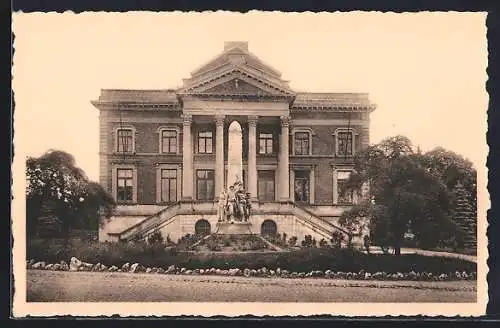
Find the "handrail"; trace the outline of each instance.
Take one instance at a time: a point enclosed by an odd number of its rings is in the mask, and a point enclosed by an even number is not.
[[[180,202],[176,202],[167,206],[158,212],[145,218],[145,219],[137,223],[118,233],[116,234],[120,236],[132,231],[150,221],[160,216],[167,211],[174,208],[174,206],[176,206],[180,205]],[[147,226],[146,229],[148,228]],[[145,229],[140,229],[143,230]]]
[[[325,220],[321,219],[313,212],[301,206],[294,203],[294,207],[299,209],[305,212],[311,216],[312,217],[313,217],[320,222],[329,226],[333,228],[341,231],[347,234],[349,233],[344,229]]]
[[[303,216],[295,212],[294,214],[299,217],[305,222],[309,224],[314,229],[316,229],[320,231],[323,235],[327,236],[327,238],[331,238],[332,236],[333,229],[331,230],[328,229],[318,224],[312,220],[312,216],[306,217],[307,216]]]

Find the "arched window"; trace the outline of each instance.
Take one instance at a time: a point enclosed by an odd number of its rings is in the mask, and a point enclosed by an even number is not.
[[[272,220],[266,220],[262,223],[261,228],[261,235],[269,236],[273,236],[273,237],[277,235],[277,227],[276,223]]]
[[[205,236],[210,234],[211,232],[211,227],[210,223],[206,220],[204,219],[200,219],[202,220],[198,220],[195,225],[195,234],[201,236]]]

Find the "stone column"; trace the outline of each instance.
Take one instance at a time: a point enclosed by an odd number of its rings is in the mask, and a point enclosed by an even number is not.
[[[315,165],[312,165],[311,167],[309,181],[309,203],[313,205],[315,202]]]
[[[280,177],[279,181],[280,191],[280,202],[290,201],[289,178],[289,116],[281,116],[281,133],[280,144],[279,165]]]
[[[333,205],[337,205],[338,201],[338,195],[337,176],[337,171],[335,167],[332,168],[333,175],[332,182],[333,204]]]
[[[216,164],[215,173],[215,196],[217,200],[224,187],[224,120],[225,116],[219,114],[215,116],[216,130],[216,153],[215,166]]]
[[[192,116],[186,113],[183,117],[183,162],[182,185],[182,200],[187,201],[193,200],[193,152],[191,130]]]
[[[257,201],[257,162],[256,158],[257,138],[257,134],[256,129],[258,117],[256,116],[249,116],[248,119],[249,130],[248,143],[248,167],[247,172],[248,180],[248,192],[250,193],[250,197],[252,201]]]

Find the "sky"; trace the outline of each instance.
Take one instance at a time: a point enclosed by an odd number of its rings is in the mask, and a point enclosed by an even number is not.
[[[439,145],[469,158],[477,168],[483,169],[486,161],[486,115],[488,95],[485,89],[487,60],[485,13],[338,13],[334,14],[228,13],[143,13],[106,13],[60,14],[56,13],[14,14],[15,50],[13,72],[15,134],[14,147],[17,156],[38,156],[50,149],[64,150],[74,155],[77,163],[93,181],[98,179],[98,111],[89,101],[99,98],[100,88],[149,89],[165,89],[178,87],[191,72],[221,52],[225,41],[248,41],[250,51],[279,71],[295,91],[324,92],[367,92],[378,107],[371,117],[370,139],[372,144],[390,136],[401,134],[408,137],[425,152]]]

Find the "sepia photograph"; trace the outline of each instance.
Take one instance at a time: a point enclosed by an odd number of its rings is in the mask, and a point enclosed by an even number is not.
[[[488,95],[485,89],[488,54],[484,13],[379,13],[375,12],[311,13],[253,12],[167,13],[139,12],[122,13],[13,13],[14,50],[13,63],[14,121],[13,208],[15,300],[15,316],[87,315],[291,315],[314,314],[357,315],[480,315],[485,313],[487,297],[486,212],[488,208],[486,131]]]

